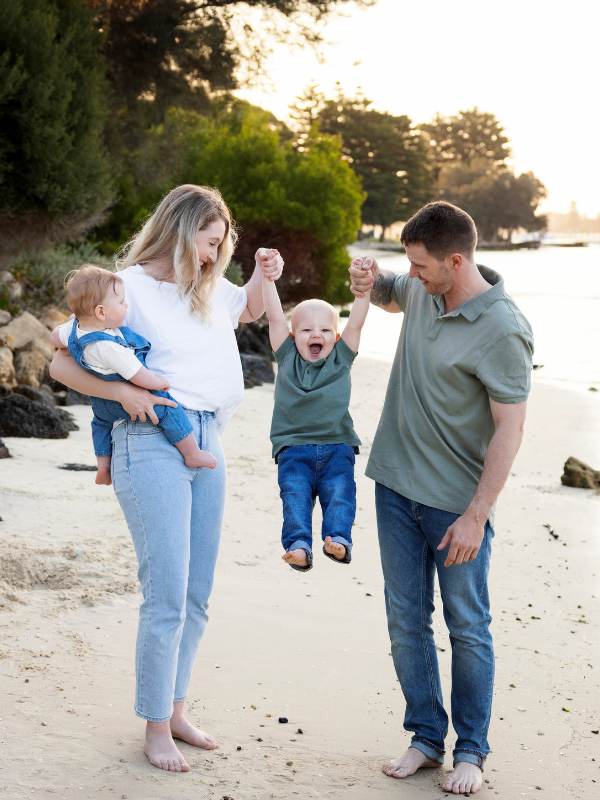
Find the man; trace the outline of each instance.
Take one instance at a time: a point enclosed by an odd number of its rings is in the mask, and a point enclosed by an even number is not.
[[[493,692],[494,666],[487,583],[491,545],[494,504],[507,478],[522,439],[532,363],[533,345],[531,326],[505,291],[501,275],[475,263],[476,228],[469,214],[443,201],[424,206],[404,227],[401,238],[411,265],[408,275],[381,270],[374,259],[366,259],[364,271],[359,259],[350,267],[353,293],[358,297],[371,288],[371,302],[392,313],[404,312],[403,324],[382,413],[365,474],[376,481],[377,522],[385,586],[385,600],[395,669],[406,700],[405,729],[414,733],[406,754],[383,765],[385,774],[401,779],[425,767],[438,767],[443,763],[449,716],[444,709],[432,625],[434,578],[437,571],[444,613],[452,647],[452,723],[457,735],[453,770],[442,789],[456,794],[480,790],[484,763],[489,751],[487,739]]]

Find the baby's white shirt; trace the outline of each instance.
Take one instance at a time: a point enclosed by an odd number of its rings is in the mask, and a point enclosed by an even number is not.
[[[128,347],[124,347],[117,343],[104,340],[84,345],[84,358],[87,365],[100,374],[106,375],[118,373],[125,380],[129,380],[138,372],[142,365],[136,356],[133,350]],[[70,320],[59,328],[60,341],[67,347],[75,320]],[[107,329],[103,332],[114,337],[124,338],[119,329]],[[87,334],[94,332],[82,330],[78,324],[76,332],[78,339]]]

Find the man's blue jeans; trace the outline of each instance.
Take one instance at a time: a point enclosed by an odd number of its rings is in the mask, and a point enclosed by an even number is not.
[[[349,562],[352,544],[351,532],[356,512],[356,486],[354,478],[355,453],[352,447],[346,444],[308,445],[287,447],[278,454],[278,479],[283,508],[282,544],[286,551],[294,549],[306,549],[310,566],[312,558],[312,519],[315,502],[318,496],[323,513],[322,538],[330,535],[333,541],[345,545]]]
[[[449,549],[438,551],[438,547],[449,526],[460,516],[416,503],[380,484],[376,484],[376,507],[379,539],[385,586],[385,599],[394,665],[406,702],[404,728],[414,734],[410,745],[442,764],[449,718],[444,708],[432,622],[434,607],[434,577],[437,570],[445,621],[449,631],[452,650],[452,680],[451,701],[452,723],[458,738],[453,752],[454,763],[464,760],[482,767],[489,752],[487,738],[492,704],[494,673],[494,652],[489,626],[491,620],[487,582],[493,529],[487,522],[481,547],[475,560],[447,568],[443,566]]]

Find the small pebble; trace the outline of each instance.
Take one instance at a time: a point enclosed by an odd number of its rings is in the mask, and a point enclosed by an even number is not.
[[[302,734],[304,733],[302,729],[300,728],[297,729],[297,734]]]
[[[29,679],[25,679],[24,681],[25,683],[29,683],[30,682]]]
[[[238,751],[242,750],[242,747],[238,745],[236,749],[238,750],[236,751]]]
[[[289,766],[292,766],[293,765],[293,761],[288,761],[285,763]]]
[[[279,717],[279,723],[288,723],[288,718],[284,717]]]
[[[266,714],[266,715],[267,718],[271,718],[272,715],[270,714]]]
[[[538,732],[539,737],[540,736],[545,735],[544,732]]]
[[[292,742],[296,742],[298,740],[294,738],[293,738],[289,740]]]
[[[265,727],[265,725],[264,724],[260,724],[259,727]]]
[[[263,739],[259,737],[258,739],[257,737],[257,741],[262,742],[263,740]]]

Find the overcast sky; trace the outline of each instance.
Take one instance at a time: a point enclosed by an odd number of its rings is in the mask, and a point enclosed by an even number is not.
[[[567,211],[571,200],[576,200],[580,211],[594,217],[600,213],[600,2],[596,0],[571,0],[562,3],[536,0],[453,0],[428,0],[424,2],[400,0],[379,0],[374,7],[360,11],[348,6],[349,18],[332,20],[323,31],[327,41],[335,43],[323,47],[324,64],[319,64],[314,52],[277,46],[269,63],[273,89],[243,90],[238,94],[286,119],[289,106],[312,78],[329,94],[338,79],[349,95],[360,85],[377,110],[409,115],[415,122],[428,121],[437,110],[446,115],[475,106],[495,114],[505,127],[513,148],[513,165],[518,172],[531,170],[546,184],[549,194],[543,210]]]

